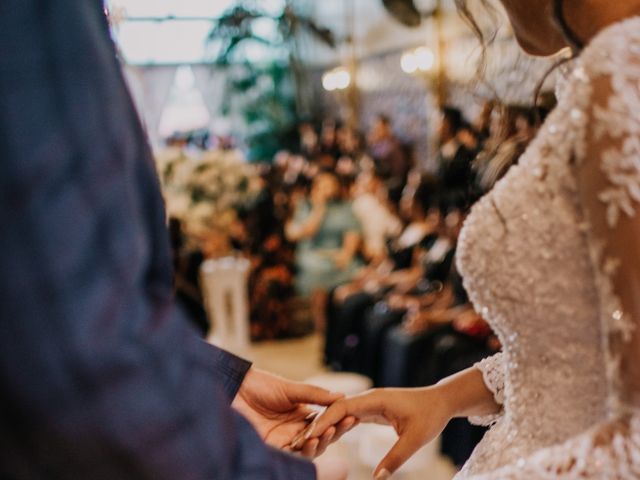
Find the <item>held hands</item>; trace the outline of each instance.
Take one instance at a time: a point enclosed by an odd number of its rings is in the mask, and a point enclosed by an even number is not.
[[[319,436],[304,439],[299,435],[315,417],[316,413],[308,405],[328,406],[342,398],[342,394],[332,393],[320,388],[286,380],[266,372],[250,368],[232,405],[238,411],[251,423],[265,442],[274,447],[290,451],[294,449],[294,440],[299,437],[295,447],[296,451],[306,457],[311,459],[323,453],[327,447],[356,425],[356,419],[351,416],[345,416],[323,430]]]
[[[349,418],[354,417],[359,421],[392,426],[400,438],[374,471],[374,479],[387,479],[423,446],[437,437],[442,431],[452,416],[444,395],[438,386],[419,389],[383,389],[373,390],[362,395],[347,399],[341,399],[332,404],[320,417],[311,424],[304,435],[308,442],[316,438],[321,439],[327,430]]]

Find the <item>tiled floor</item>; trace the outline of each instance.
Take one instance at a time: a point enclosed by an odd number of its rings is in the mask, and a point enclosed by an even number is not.
[[[302,339],[254,344],[246,355],[255,362],[256,366],[294,380],[302,381],[324,372],[321,361],[321,338],[317,336],[310,336]],[[376,427],[363,426],[344,438],[330,449],[325,455],[341,459],[349,465],[350,473],[349,480],[366,480],[371,479],[373,463],[383,456],[388,447],[389,442],[393,442],[393,433]],[[392,478],[399,480],[450,480],[455,473],[454,467],[446,460],[434,454],[436,446],[421,451],[422,459],[428,460],[420,465],[420,454],[414,463],[413,470],[402,472]],[[368,462],[371,465],[365,465],[362,458],[371,457]]]

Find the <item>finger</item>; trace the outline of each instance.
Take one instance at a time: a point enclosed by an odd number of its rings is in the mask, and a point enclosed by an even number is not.
[[[312,439],[305,443],[300,453],[305,457],[309,459],[315,458],[318,446],[320,442],[318,439]]]
[[[316,415],[308,425],[292,438],[291,443],[292,448],[297,449],[301,449],[304,443],[311,438],[315,430],[315,425],[317,424],[318,416]],[[318,432],[319,434],[324,433],[322,432]],[[316,439],[317,437],[320,435],[316,435]]]
[[[376,469],[373,477],[377,480],[383,480],[395,472],[412,456],[423,446],[418,436],[409,432],[402,434],[402,435],[380,463]]]
[[[334,442],[336,442],[344,435],[354,428],[359,423],[357,419],[352,416],[348,416],[336,425],[336,433],[333,439]]]
[[[336,425],[350,415],[358,419],[371,415],[380,414],[383,406],[379,395],[376,390],[362,395],[348,399],[337,401],[332,405],[318,418],[317,418],[312,426],[313,430],[310,437],[316,436],[316,434],[320,434],[332,425]]]
[[[336,432],[336,427],[331,427],[319,438],[319,444],[316,451],[316,456],[322,455],[332,442],[334,440]]]
[[[291,383],[288,388],[287,393],[289,400],[293,403],[303,403],[307,404],[327,406],[344,397],[342,393],[330,392],[322,388],[310,385],[299,383]]]

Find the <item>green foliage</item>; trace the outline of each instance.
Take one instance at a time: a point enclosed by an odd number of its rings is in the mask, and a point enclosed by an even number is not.
[[[249,161],[270,161],[278,150],[285,148],[294,148],[291,142],[298,118],[296,112],[295,98],[287,64],[279,63],[274,63],[261,67],[253,66],[231,82],[231,93],[235,95],[248,130],[246,141],[249,147]]]
[[[306,77],[299,54],[298,41],[303,33],[333,49],[337,43],[331,30],[315,23],[312,18],[298,14],[290,5],[285,6],[280,14],[273,16],[251,6],[246,2],[240,2],[219,18],[209,36],[210,41],[219,43],[219,49],[215,64],[219,67],[233,67],[223,111],[228,113],[235,107],[239,108],[248,129],[246,141],[249,147],[249,160],[254,161],[270,161],[279,149],[293,147],[292,142],[295,137],[295,127],[300,117],[309,114],[307,106],[312,101],[305,97]],[[242,55],[243,50],[238,47],[249,42],[257,42],[268,46],[278,53],[275,60],[258,64],[248,62]],[[273,22],[276,37],[267,39],[254,33],[254,22],[266,19]]]

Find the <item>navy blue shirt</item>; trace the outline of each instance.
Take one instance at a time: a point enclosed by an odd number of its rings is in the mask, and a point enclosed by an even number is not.
[[[3,0],[0,6],[0,390],[0,479],[182,480],[211,479],[311,479],[316,475],[311,464],[265,446],[250,425],[229,406],[250,365],[201,341],[177,309],[173,297],[171,264],[164,210],[150,150],[126,88],[99,0]]]

